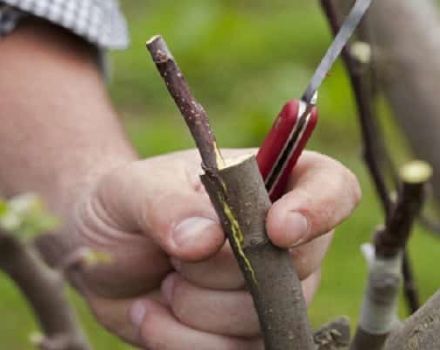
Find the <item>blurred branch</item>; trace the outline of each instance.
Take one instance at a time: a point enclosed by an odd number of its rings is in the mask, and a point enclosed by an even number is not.
[[[86,350],[90,349],[72,310],[64,294],[64,278],[60,273],[48,267],[30,244],[23,243],[17,238],[0,229],[0,268],[14,281],[30,304],[37,318],[44,335],[37,344],[42,350]]]
[[[182,74],[164,41],[159,35],[147,42],[147,47],[171,94],[188,124],[202,157],[205,173],[201,178],[220,219],[224,231],[227,236],[253,298],[258,315],[264,339],[266,350],[285,350],[292,349],[310,350],[315,348],[309,323],[301,285],[288,252],[273,246],[266,235],[265,226],[265,218],[271,204],[258,168],[255,157],[236,162],[229,166],[223,166],[206,114],[199,104],[190,93]],[[192,106],[198,106],[198,111],[194,112]]]
[[[434,167],[434,191],[436,198],[440,200],[440,155],[438,151],[440,147],[440,140],[437,133],[440,128],[440,100],[437,95],[440,88],[440,72],[438,65],[440,54],[440,20],[437,1],[427,0],[414,2],[413,0],[389,0],[385,1],[376,1],[370,10],[370,14],[366,23],[372,48],[374,65],[377,72],[376,76],[386,96],[395,117],[402,128],[408,141],[418,158],[428,161]]]
[[[414,161],[402,167],[400,176],[402,185],[398,195],[397,202],[387,221],[384,229],[378,231],[371,251],[367,255],[369,262],[369,277],[358,328],[351,346],[351,350],[381,350],[390,331],[394,328],[397,318],[397,303],[401,277],[401,269],[402,257],[415,220],[421,209],[425,196],[425,187],[432,174],[432,169],[426,162]]]
[[[363,145],[363,156],[373,181],[373,184],[380,200],[386,216],[390,212],[392,204],[383,174],[382,174],[380,162],[381,148],[377,143],[380,133],[377,127],[377,119],[373,102],[373,97],[369,72],[369,65],[370,61],[368,44],[365,46],[357,46],[357,53],[353,56],[353,46],[348,44],[344,49],[341,54],[348,73],[356,102]],[[321,0],[321,5],[328,20],[334,36],[340,30],[341,23],[337,9],[332,0]]]
[[[324,325],[314,333],[314,341],[317,346],[317,350],[332,350],[345,349],[349,346],[350,342],[350,326],[348,318],[344,317],[340,317]]]
[[[440,349],[440,290],[433,297],[399,327],[391,332],[385,344],[384,350],[409,350],[418,349],[423,350]]]
[[[398,197],[397,202],[386,224],[385,229],[376,236],[375,240],[376,254],[384,258],[394,257],[405,248],[407,242],[415,219],[420,211],[425,197],[425,192],[426,186],[432,175],[432,168],[427,163],[420,161],[414,161],[405,165],[401,170],[401,181],[402,185]]]
[[[385,177],[381,168],[385,162],[390,169],[393,176],[395,172],[394,167],[383,143],[380,130],[377,126],[377,119],[376,110],[374,104],[373,85],[374,81],[372,73],[371,56],[371,46],[367,43],[361,42],[357,42],[352,45],[349,44],[342,52],[342,57],[350,79],[357,107],[362,143],[363,141],[363,157],[369,171],[374,187],[382,205],[386,221],[388,221],[392,210],[393,204],[388,190],[386,184]],[[416,311],[420,304],[417,290],[408,254],[405,250],[403,254],[402,266],[404,281],[404,293],[410,314]],[[341,1],[334,2],[334,0],[321,0],[321,5],[328,20],[333,34],[336,34],[340,27],[338,6],[344,5]],[[362,26],[364,37],[366,27]]]

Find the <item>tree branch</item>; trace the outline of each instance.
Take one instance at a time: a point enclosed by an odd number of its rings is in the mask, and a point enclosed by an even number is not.
[[[317,346],[317,350],[332,350],[345,349],[349,346],[350,342],[350,326],[348,318],[344,317],[340,317],[324,325],[314,333],[314,341]]]
[[[0,232],[0,267],[16,284],[32,307],[44,334],[39,345],[42,350],[86,350],[90,349],[73,312],[64,294],[64,279],[62,275],[46,265],[31,245],[26,245],[8,233]]]
[[[379,232],[375,239],[376,254],[381,257],[386,258],[394,257],[405,249],[413,224],[421,209],[425,198],[425,191],[427,182],[431,179],[432,173],[432,168],[427,163],[419,161],[413,161],[403,166],[400,173],[401,183],[402,183],[397,202],[386,224],[385,230]]]
[[[377,125],[377,119],[376,110],[374,105],[373,84],[373,78],[370,52],[371,48],[367,43],[362,44],[358,43],[357,47],[349,44],[342,52],[342,57],[349,76],[357,107],[362,143],[363,141],[363,157],[384,212],[385,220],[389,219],[393,205],[386,184],[385,177],[381,169],[382,163],[387,163],[394,177],[395,171],[382,140],[381,133]],[[409,311],[411,313],[415,312],[420,305],[418,294],[408,254],[405,250],[403,255],[402,264],[402,268],[404,280],[404,292]],[[333,34],[337,33],[340,27],[340,23],[337,6],[333,0],[321,0],[321,5],[328,20]],[[339,1],[338,6],[343,7],[343,2]],[[394,179],[397,184],[399,179]]]
[[[384,350],[411,350],[418,349],[423,350],[440,349],[440,290],[433,297],[399,327],[390,334],[385,344]]]
[[[196,101],[191,91],[164,40],[159,36],[153,36],[147,43],[147,47],[151,54],[154,62],[163,79],[170,94],[173,98],[188,126],[196,143],[202,158],[204,166],[208,169],[214,169],[222,165],[221,157],[216,146],[216,141],[209,124],[207,115],[202,105]]]
[[[224,231],[229,241],[254,300],[265,342],[266,350],[288,350],[292,349],[311,350],[314,346],[305,303],[300,282],[294,269],[288,252],[273,246],[266,235],[265,220],[270,202],[254,156],[227,166],[218,161],[218,153],[213,135],[209,127],[206,113],[194,113],[191,106],[201,106],[189,92],[189,89],[169,50],[161,37],[155,36],[146,44],[169,90],[185,119],[202,156],[205,170],[202,180],[219,217]]]
[[[377,144],[379,132],[376,124],[377,120],[373,103],[374,98],[372,92],[371,85],[371,81],[369,77],[369,69],[364,65],[359,63],[351,54],[350,45],[347,45],[344,49],[341,54],[344,63],[350,80],[357,108],[361,135],[361,139],[363,143],[363,156],[373,182],[374,186],[384,210],[385,216],[390,212],[392,204],[383,174],[381,170],[380,161],[382,152],[380,151],[382,147]],[[333,35],[339,31],[341,24],[336,7],[332,0],[321,0],[321,6],[329,22]]]
[[[389,333],[395,325],[397,318],[397,303],[401,277],[401,270],[402,256],[411,232],[413,224],[421,209],[423,203],[426,183],[430,180],[433,171],[427,163],[415,161],[404,166],[401,170],[400,178],[402,183],[397,202],[391,213],[384,229],[380,230],[375,237],[373,256],[371,256],[369,277],[358,328],[351,347],[352,350],[381,350]]]

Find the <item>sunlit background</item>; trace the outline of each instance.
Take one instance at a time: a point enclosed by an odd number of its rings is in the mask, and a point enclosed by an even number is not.
[[[266,1],[220,0],[141,1],[125,0],[122,4],[128,18],[132,44],[128,50],[110,54],[112,76],[110,92],[129,136],[142,157],[146,157],[194,146],[185,125],[156,71],[145,48],[145,41],[154,34],[161,33],[167,41],[195,94],[208,111],[219,143],[221,147],[250,147],[259,145],[283,103],[289,99],[299,97],[331,40],[329,30],[316,1],[298,0],[288,2],[279,0]],[[311,322],[316,326],[338,315],[348,315],[354,323],[357,318],[367,268],[359,252],[359,245],[369,239],[375,227],[383,221],[378,203],[361,160],[361,149],[356,115],[351,93],[342,64],[338,62],[320,90],[320,122],[308,148],[333,156],[353,170],[361,180],[364,196],[360,207],[350,219],[339,228],[332,247],[323,267],[322,285],[310,309]],[[26,305],[9,282],[3,277],[0,281],[0,349],[29,349],[29,334],[37,328]],[[436,290],[440,276],[432,268],[440,242],[419,227],[409,249],[415,266],[417,282],[424,299]],[[130,349],[97,325],[79,298],[74,296],[93,346],[97,349]],[[380,106],[387,143],[398,163],[409,157],[403,141],[388,115],[385,104]]]

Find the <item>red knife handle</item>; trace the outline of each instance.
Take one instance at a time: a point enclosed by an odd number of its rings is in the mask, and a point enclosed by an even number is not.
[[[300,117],[304,112],[307,107],[306,102],[295,100],[291,100],[284,105],[269,133],[265,139],[257,154],[257,162],[261,173],[265,182],[266,188],[272,201],[279,199],[284,192],[291,172],[295,165],[314,129],[317,123],[318,115],[315,106],[311,109],[306,119],[300,122]]]

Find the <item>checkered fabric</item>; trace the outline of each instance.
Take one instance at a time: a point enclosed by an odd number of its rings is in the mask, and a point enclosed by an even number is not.
[[[4,35],[13,30],[19,20],[25,16],[32,15],[45,19],[69,30],[102,49],[119,49],[124,48],[129,44],[128,35],[125,20],[120,10],[117,0],[0,0],[0,36]]]

